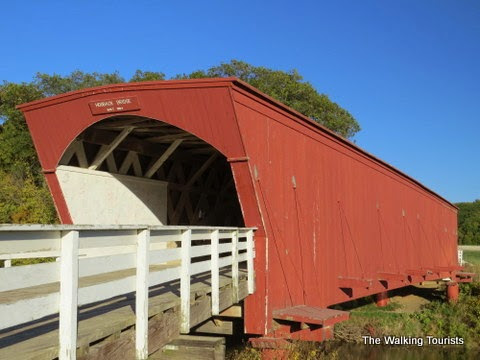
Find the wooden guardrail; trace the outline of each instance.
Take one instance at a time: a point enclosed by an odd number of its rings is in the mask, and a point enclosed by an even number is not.
[[[248,277],[248,293],[254,293],[254,274],[253,269],[254,245],[252,228],[168,226],[86,226],[64,225],[0,225],[0,260],[54,257],[57,261],[38,264],[0,268],[0,330],[12,327],[59,313],[59,357],[61,359],[76,359],[77,324],[77,312],[78,306],[94,303],[132,292],[136,293],[136,359],[146,359],[148,355],[148,301],[149,287],[179,279],[181,296],[181,331],[187,334],[190,330],[190,292],[191,276],[211,271],[212,315],[219,315],[219,273],[221,268],[231,268],[233,293],[234,300],[238,301],[239,263],[246,262]],[[79,288],[79,280],[89,280]]]

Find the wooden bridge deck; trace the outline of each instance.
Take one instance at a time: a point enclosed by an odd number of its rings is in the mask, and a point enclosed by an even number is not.
[[[82,359],[135,359],[135,294],[131,293],[98,303],[79,308],[78,323],[77,358]],[[58,316],[54,315],[13,328],[0,331],[0,359],[52,359],[58,357],[59,351]],[[180,280],[149,288],[149,335],[148,348],[150,355],[180,334]],[[211,274],[207,272],[191,277],[190,327],[194,327],[211,317]],[[57,292],[59,288],[59,282],[2,293],[0,303],[10,302],[22,298]],[[220,270],[220,310],[224,310],[234,304],[231,274],[229,270]],[[79,287],[87,286],[100,282],[110,281],[134,274],[135,268],[89,277],[80,280]],[[247,297],[248,293],[246,269],[239,269],[239,301]],[[151,271],[160,270],[161,265],[151,266]]]

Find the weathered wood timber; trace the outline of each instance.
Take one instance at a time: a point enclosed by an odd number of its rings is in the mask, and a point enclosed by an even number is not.
[[[182,335],[166,345],[160,350],[153,354],[149,359],[176,360],[190,359],[201,360],[224,360],[225,356],[225,339],[221,337],[200,336]]]

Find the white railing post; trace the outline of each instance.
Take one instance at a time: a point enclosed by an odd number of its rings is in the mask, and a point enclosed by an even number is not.
[[[462,249],[458,249],[457,253],[458,255],[458,263],[461,267],[462,266],[464,265],[463,256],[463,251]]]
[[[255,289],[254,270],[254,265],[253,261],[254,257],[254,249],[253,234],[253,230],[248,230],[248,231],[246,235],[247,244],[246,242],[247,250],[247,265],[248,287],[248,292],[249,294],[253,294]]]
[[[7,259],[5,260],[4,261],[4,266],[5,268],[10,267],[11,267],[11,259]]]
[[[181,307],[181,333],[190,333],[190,286],[191,278],[190,280],[191,268],[191,241],[192,233],[191,229],[186,229],[188,230],[183,231],[181,241],[181,277],[180,281]]]
[[[77,325],[78,283],[78,242],[79,236],[78,231],[68,231],[63,233],[62,232],[61,243],[60,284],[60,298],[59,321],[59,360],[76,359]]]
[[[136,348],[136,359],[141,360],[146,360],[148,357],[148,309],[149,283],[148,279],[149,275],[149,258],[150,236],[150,230],[146,229],[138,230],[137,239],[136,270],[136,324],[135,328],[136,334],[136,340],[135,344]]]
[[[211,288],[212,310],[212,315],[219,315],[219,229],[211,231]]]
[[[234,304],[238,303],[239,299],[239,277],[238,254],[238,230],[232,232],[232,288],[232,300]]]

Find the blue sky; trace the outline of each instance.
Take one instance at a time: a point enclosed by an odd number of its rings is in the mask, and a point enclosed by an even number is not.
[[[319,90],[350,111],[362,125],[362,131],[354,138],[358,145],[415,178],[451,201],[471,201],[480,198],[480,48],[480,2],[476,0],[276,1],[143,1],[1,1],[1,15],[0,79],[15,82],[30,81],[36,72],[67,74],[76,69],[87,71],[110,72],[117,70],[127,79],[137,69],[165,72],[169,76],[212,66],[235,58],[259,65],[283,70],[296,69]]]

